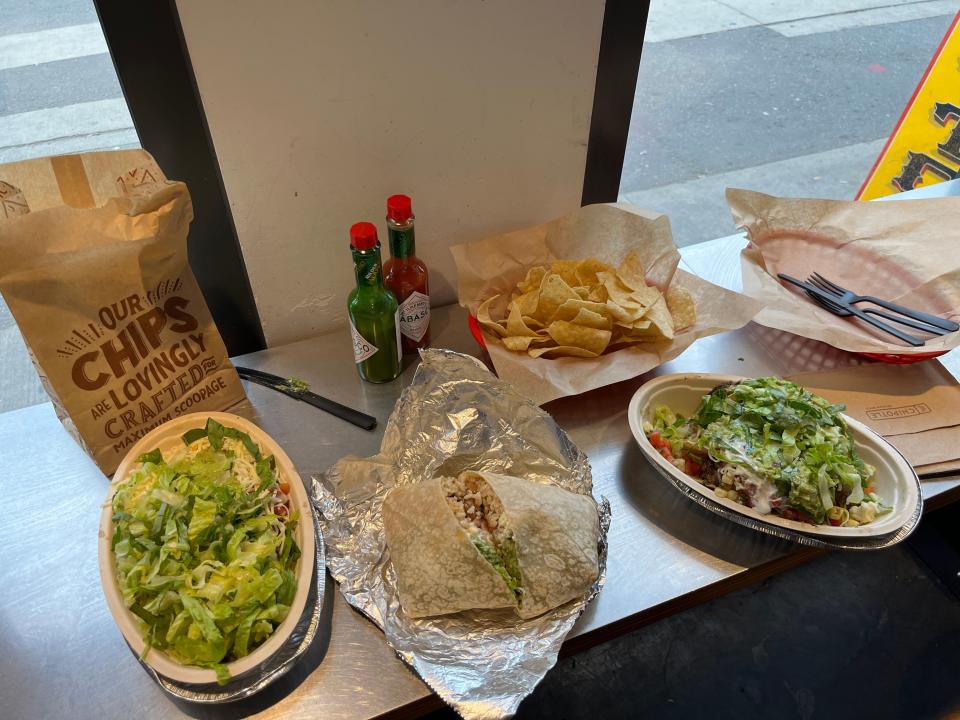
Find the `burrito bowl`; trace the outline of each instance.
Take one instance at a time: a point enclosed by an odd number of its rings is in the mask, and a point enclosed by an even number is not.
[[[789,382],[773,378],[753,379],[705,374],[661,376],[642,386],[632,398],[627,415],[637,444],[657,470],[725,508],[755,520],[810,535],[853,538],[885,535],[899,530],[912,517],[920,498],[919,481],[911,466],[894,447],[867,426],[841,413],[842,406],[833,406]],[[776,404],[786,413],[798,415],[784,432]],[[756,395],[761,406],[750,406]]]
[[[130,450],[115,474],[100,520],[99,559],[102,585],[111,613],[132,650],[157,673],[177,682],[195,684],[224,683],[253,669],[278,651],[294,628],[306,604],[313,569],[315,537],[308,494],[288,456],[263,430],[243,418],[226,413],[194,413],[165,423],[144,436]]]

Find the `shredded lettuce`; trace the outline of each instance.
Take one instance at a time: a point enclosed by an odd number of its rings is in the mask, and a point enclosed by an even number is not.
[[[148,653],[150,647],[165,651],[184,664],[213,668],[222,684],[230,679],[225,665],[250,653],[266,640],[287,615],[296,590],[295,567],[300,554],[293,535],[299,518],[274,511],[280,498],[275,458],[263,456],[258,446],[247,434],[209,419],[205,427],[191,430],[182,437],[186,447],[165,460],[158,448],[139,457],[140,464],[119,486],[112,500],[114,532],[112,543],[119,584],[126,606],[139,618]]]
[[[861,502],[875,470],[861,459],[856,450],[851,433],[841,415],[844,405],[835,405],[791,382],[779,378],[765,377],[719,386],[703,398],[693,417],[688,420],[658,408],[651,425],[671,443],[675,456],[681,457],[679,450],[699,450],[715,462],[739,465],[775,484],[780,495],[786,498],[790,506],[802,511],[817,523],[823,523],[829,510],[835,506],[843,508]]]

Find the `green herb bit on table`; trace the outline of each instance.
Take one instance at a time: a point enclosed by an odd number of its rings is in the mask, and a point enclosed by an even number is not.
[[[310,387],[308,382],[298,378],[292,377],[287,379],[285,383],[281,388],[291,392],[299,393],[308,391]]]

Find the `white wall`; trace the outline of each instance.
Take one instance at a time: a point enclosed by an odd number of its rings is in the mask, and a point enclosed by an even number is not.
[[[455,301],[455,274],[447,246],[549,219],[579,206],[604,5],[603,0],[509,0],[337,1],[177,0],[179,13],[268,343],[273,346],[345,324],[345,301],[353,281],[347,229],[356,220],[376,221],[385,244],[385,197],[399,191],[412,196],[417,217],[417,249],[430,268],[433,305]]]

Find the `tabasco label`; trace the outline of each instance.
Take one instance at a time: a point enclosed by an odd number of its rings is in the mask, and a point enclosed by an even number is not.
[[[430,306],[429,297],[415,290],[411,295],[407,297],[399,307],[400,331],[403,335],[415,342],[419,342],[424,336],[429,328],[430,314]]]
[[[398,307],[394,317],[394,323],[396,335],[396,341],[397,357],[398,363],[402,363],[402,352],[401,335],[400,308]]]
[[[939,47],[892,134],[857,196],[857,200],[868,200],[960,177],[960,26],[958,14]]]
[[[359,364],[373,355],[378,352],[378,348],[364,338],[356,329],[351,320],[350,326],[353,344],[355,363]]]

